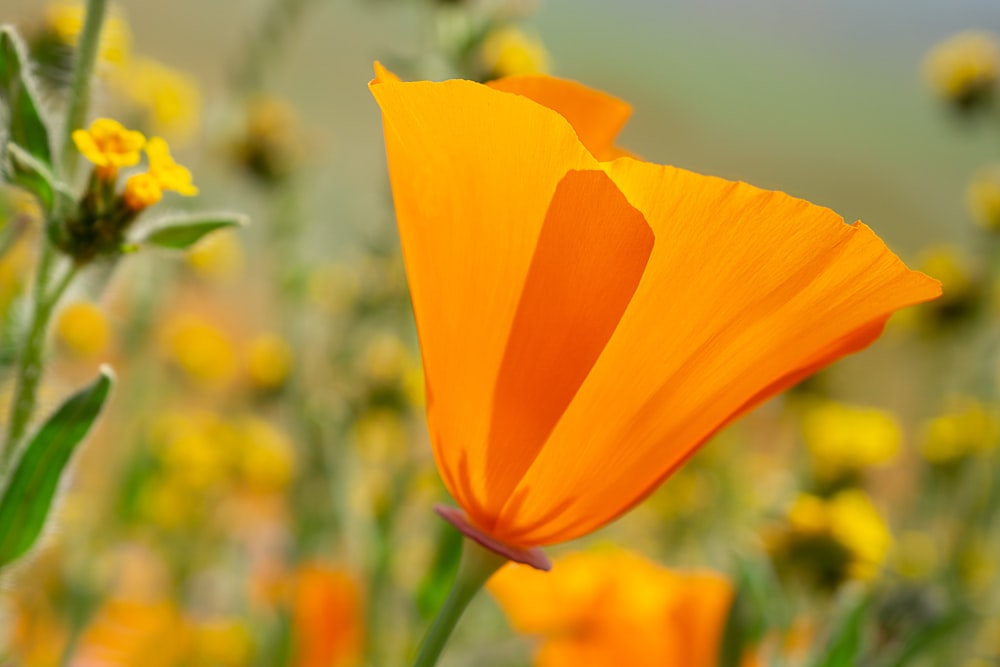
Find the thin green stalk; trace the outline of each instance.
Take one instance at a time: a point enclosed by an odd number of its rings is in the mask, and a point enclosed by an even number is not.
[[[6,472],[18,449],[19,444],[32,418],[36,404],[37,392],[42,373],[45,336],[53,310],[75,276],[78,268],[74,265],[68,268],[49,292],[48,284],[54,258],[54,250],[45,242],[36,272],[33,294],[34,303],[31,323],[21,352],[17,371],[15,391],[11,406],[6,443],[0,455],[0,475]]]
[[[464,610],[493,573],[497,571],[506,561],[504,557],[483,547],[468,538],[463,543],[462,554],[455,580],[448,597],[423,640],[413,667],[434,667]]]
[[[61,152],[61,174],[67,183],[72,183],[76,168],[78,155],[73,146],[71,136],[73,131],[83,126],[89,105],[90,85],[97,57],[101,33],[107,9],[107,0],[87,0],[86,15],[77,50],[70,93],[64,127],[57,150]]]

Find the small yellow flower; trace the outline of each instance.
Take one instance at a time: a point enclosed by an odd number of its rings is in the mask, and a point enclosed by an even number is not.
[[[279,335],[272,333],[266,333],[256,336],[248,345],[246,356],[246,366],[247,376],[252,386],[257,389],[267,391],[278,389],[285,383],[292,369],[293,355],[290,347]]]
[[[194,134],[198,127],[201,103],[201,97],[196,81],[190,76],[149,58],[135,58],[124,67],[113,81],[126,98],[146,113],[154,131],[163,133],[179,141],[186,140]]]
[[[169,322],[165,330],[165,338],[166,350],[171,360],[192,379],[201,384],[208,386],[217,386],[227,383],[233,376],[236,369],[236,359],[232,342],[225,332],[210,322],[193,315],[181,315]]]
[[[289,104],[277,98],[262,96],[251,101],[247,109],[247,120],[245,133],[235,147],[237,160],[252,174],[265,182],[276,182],[290,174],[301,161],[303,153],[303,140],[300,134],[299,123],[294,110]]]
[[[162,198],[163,192],[157,180],[148,172],[131,175],[126,181],[123,196],[126,206],[133,211],[140,211],[159,202]]]
[[[83,28],[85,13],[85,8],[83,2],[58,2],[49,5],[46,9],[45,16],[46,25],[59,40],[68,46],[76,46]],[[120,65],[127,61],[130,50],[131,36],[127,22],[115,11],[111,11],[103,24],[98,49],[98,56],[101,61],[113,65]]]
[[[513,25],[507,25],[491,31],[483,42],[480,53],[481,65],[495,78],[514,75],[535,74],[547,72],[549,65],[549,56],[541,41],[524,33],[521,29]]]
[[[115,177],[118,168],[132,166],[140,161],[140,152],[146,143],[145,137],[138,131],[128,130],[115,120],[106,118],[97,118],[87,130],[80,129],[73,131],[72,138],[78,150],[98,168],[98,174],[109,181]]]
[[[107,349],[110,338],[110,328],[103,310],[95,304],[88,302],[77,302],[68,305],[60,311],[55,326],[55,335],[62,348],[74,356],[81,358],[92,358],[102,353]]]
[[[360,453],[364,460],[374,463],[387,463],[405,456],[409,440],[406,427],[398,412],[388,408],[374,408],[361,415],[354,425],[353,438]]]
[[[389,331],[383,331],[373,336],[364,349],[361,361],[365,376],[376,383],[386,383],[398,381],[404,374],[407,369],[409,353],[405,345],[399,337]]]
[[[941,97],[961,108],[969,108],[989,98],[992,94],[1000,66],[1000,42],[995,34],[982,31],[968,31],[957,34],[938,44],[928,53],[923,66],[924,75],[931,89]]]
[[[982,168],[977,172],[967,188],[966,199],[969,210],[973,218],[980,226],[993,231],[1000,231],[1000,164],[994,164]]]
[[[156,180],[162,190],[174,191],[185,196],[192,196],[198,194],[198,188],[193,185],[191,172],[186,168],[176,163],[171,155],[166,141],[159,137],[151,137],[146,144],[146,152],[149,162],[149,172]]]
[[[920,451],[925,460],[934,465],[949,465],[970,456],[983,454],[995,448],[1000,437],[1000,415],[995,407],[988,406],[974,399],[963,399],[954,410],[936,417],[926,424]]]
[[[244,482],[253,490],[264,492],[275,492],[286,488],[292,479],[295,471],[295,463],[294,450],[291,442],[286,435],[264,420],[252,417],[246,417],[235,423],[240,443],[239,464]]]
[[[866,580],[873,578],[877,573],[885,559],[892,545],[892,537],[886,524],[866,493],[855,488],[838,493],[829,501],[828,510],[831,535],[851,553],[854,559],[848,572],[852,578]]]
[[[816,476],[822,480],[832,480],[875,466],[883,465],[893,460],[898,453],[902,442],[902,429],[896,418],[886,411],[842,404],[830,401],[809,406],[802,419],[803,438],[811,455]]]

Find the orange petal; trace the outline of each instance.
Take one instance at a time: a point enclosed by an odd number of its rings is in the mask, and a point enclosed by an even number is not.
[[[370,87],[383,112],[390,178],[426,374],[428,422],[437,463],[448,489],[474,522],[484,514],[476,511],[486,497],[485,452],[495,385],[514,317],[547,211],[556,187],[568,171],[599,168],[564,117],[523,97],[504,93],[468,81],[398,83],[382,71]]]
[[[723,425],[794,381],[873,341],[888,315],[899,308],[939,296],[938,282],[906,268],[864,224],[846,225],[834,212],[787,195],[624,158],[607,165],[608,173],[652,227],[657,240],[644,276],[616,331],[505,508],[493,532],[498,539],[522,546],[566,541],[595,530],[631,507]]]
[[[560,183],[549,207],[512,325],[496,384],[486,456],[487,517],[479,520],[484,529],[491,530],[493,520],[543,445],[614,331],[641,278],[653,246],[653,233],[639,212],[631,206],[608,176],[602,171],[572,171]]]
[[[614,141],[631,114],[631,106],[615,97],[572,81],[541,75],[524,75],[507,77],[489,82],[485,85],[497,90],[522,95],[559,113],[570,122],[582,142],[598,160],[609,160],[620,156],[623,152],[614,147]]]

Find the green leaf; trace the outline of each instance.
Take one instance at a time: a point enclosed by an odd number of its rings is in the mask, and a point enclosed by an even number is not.
[[[45,422],[30,441],[19,459],[0,500],[0,567],[4,567],[25,554],[37,541],[42,532],[66,468],[72,456],[101,412],[113,384],[111,369],[103,368],[95,381],[72,396]]]
[[[810,667],[853,667],[859,663],[862,651],[864,626],[872,606],[872,597],[865,595],[848,609],[832,632],[823,651],[810,662]]]
[[[38,88],[29,70],[29,62],[24,44],[11,26],[2,26],[0,30],[0,101],[5,105],[9,132],[9,140],[21,146],[35,158],[51,169],[52,163],[52,154],[48,127],[40,111]]]
[[[245,225],[248,221],[245,215],[230,213],[215,213],[169,218],[160,221],[149,233],[139,240],[140,243],[173,250],[186,250],[210,233],[220,229]]]
[[[9,182],[22,186],[37,197],[46,210],[51,210],[54,199],[55,179],[48,167],[16,143],[12,142],[7,144],[6,160],[3,166]]]

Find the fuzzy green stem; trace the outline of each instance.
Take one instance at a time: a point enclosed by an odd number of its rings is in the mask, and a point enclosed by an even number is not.
[[[463,544],[462,553],[456,577],[448,597],[423,640],[413,667],[434,667],[461,616],[468,605],[492,574],[498,570],[506,561],[504,557],[479,545],[471,539],[466,538]]]
[[[14,459],[21,440],[32,418],[36,404],[37,392],[42,373],[45,336],[54,309],[76,274],[78,268],[74,265],[68,268],[50,291],[48,285],[55,254],[49,243],[43,243],[35,278],[32,319],[22,348],[17,371],[15,391],[11,406],[6,443],[0,454],[0,475],[5,473]]]
[[[85,21],[78,44],[68,105],[63,131],[58,149],[62,152],[61,174],[66,182],[72,182],[76,169],[78,155],[73,145],[71,137],[73,131],[83,126],[89,105],[90,85],[97,58],[101,33],[107,9],[107,0],[87,0]]]

